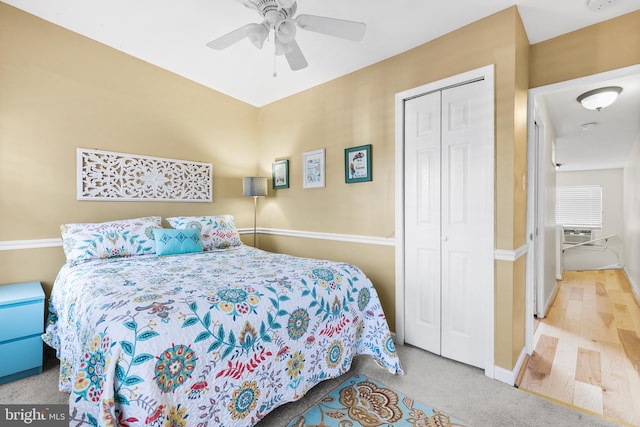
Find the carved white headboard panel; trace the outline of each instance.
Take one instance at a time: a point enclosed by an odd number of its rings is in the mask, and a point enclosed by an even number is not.
[[[188,202],[212,202],[212,163],[205,163],[153,157],[78,148],[77,153],[77,200],[108,201],[165,201]]]

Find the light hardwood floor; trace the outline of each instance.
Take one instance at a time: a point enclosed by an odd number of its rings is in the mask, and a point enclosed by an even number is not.
[[[558,281],[558,291],[546,317],[538,322],[534,338],[534,352],[523,369],[519,387],[586,410],[635,426],[640,426],[640,306],[623,271],[618,269],[594,271],[564,272],[562,281]]]

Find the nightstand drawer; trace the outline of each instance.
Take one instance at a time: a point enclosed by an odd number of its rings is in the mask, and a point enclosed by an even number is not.
[[[45,295],[39,282],[26,282],[0,286],[0,343],[18,338],[29,337],[35,334],[39,334],[43,332],[44,324],[44,299]]]
[[[0,365],[0,383],[2,383],[2,377],[7,375],[16,373],[34,368],[42,367],[42,356],[43,342],[39,334],[32,337],[21,339],[0,344],[0,359],[2,362]]]
[[[33,302],[31,303],[19,304],[10,306],[0,307],[0,343],[17,338],[43,333],[44,315],[44,307],[43,302]]]

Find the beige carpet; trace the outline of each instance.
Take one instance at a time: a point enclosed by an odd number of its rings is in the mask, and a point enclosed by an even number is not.
[[[304,398],[276,409],[258,424],[259,427],[283,427],[313,406],[355,372],[383,383],[390,387],[458,418],[470,426],[496,426],[523,427],[554,426],[607,427],[623,425],[561,405],[546,399],[487,378],[481,370],[442,358],[421,350],[406,346],[398,346],[398,352],[406,372],[405,376],[394,376],[378,366],[368,357],[357,357],[350,372],[342,377],[321,383],[308,392]],[[57,390],[58,365],[55,359],[48,357],[43,374],[0,385],[0,404],[16,403],[43,404],[67,403],[68,395]]]

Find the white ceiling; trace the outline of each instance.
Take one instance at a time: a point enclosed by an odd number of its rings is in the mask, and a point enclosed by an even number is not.
[[[252,105],[259,107],[365,67],[425,43],[465,25],[514,5],[518,7],[531,45],[535,43],[640,9],[640,0],[448,0],[436,2],[428,0],[298,0],[298,14],[311,14],[364,22],[368,28],[363,42],[353,42],[302,30],[297,31],[296,39],[309,63],[308,68],[292,72],[283,56],[275,57],[272,43],[267,42],[261,51],[245,39],[221,52],[206,47],[206,43],[248,23],[263,21],[259,13],[231,0],[0,0],[27,12]],[[640,91],[637,77],[624,82],[625,89],[618,102],[600,113],[585,110],[574,100],[579,94],[598,85],[567,88],[545,96],[557,138],[557,162],[565,164],[564,170],[622,167],[630,146],[640,131]],[[579,124],[598,120],[599,126],[589,132],[579,131]],[[595,2],[610,4],[601,10],[591,8]]]
[[[624,168],[631,148],[636,139],[640,137],[640,66],[634,66],[631,73],[623,77],[606,78],[602,79],[590,78],[588,82],[579,81],[574,84],[562,84],[563,88],[536,96],[536,101],[546,106],[556,138],[556,163],[560,164],[558,171],[563,172],[583,170]],[[579,95],[587,91],[603,86],[619,86],[624,89],[614,104],[599,111],[585,109],[575,100]],[[583,130],[582,125],[595,122],[595,125]]]
[[[248,23],[263,21],[259,13],[231,0],[1,0],[6,3],[49,21],[235,98],[259,107],[380,61],[420,45],[472,22],[517,4],[531,44],[639,9],[640,0],[590,0],[595,1],[613,1],[613,5],[597,12],[589,8],[586,0],[453,0],[298,0],[298,14],[311,14],[364,22],[368,26],[364,41],[353,42],[302,30],[298,31],[296,38],[309,63],[307,69],[291,72],[284,57],[274,57],[273,43],[266,43],[262,50],[258,50],[246,39],[221,52],[206,47],[206,43]]]

